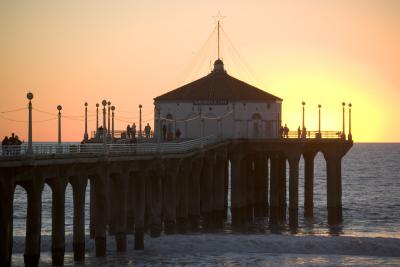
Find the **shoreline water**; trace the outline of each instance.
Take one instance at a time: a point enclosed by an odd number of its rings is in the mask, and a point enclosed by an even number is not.
[[[336,236],[301,236],[270,234],[243,234],[212,233],[206,234],[163,235],[158,238],[145,237],[145,251],[133,251],[134,240],[131,234],[128,238],[127,253],[116,253],[114,237],[107,237],[107,258],[96,258],[94,254],[94,241],[86,237],[86,257],[84,266],[98,265],[103,266],[128,266],[132,265],[159,266],[193,266],[224,265],[228,266],[243,265],[263,266],[268,265],[290,266],[294,265],[311,266],[337,266],[346,263],[352,266],[400,266],[400,239],[394,238],[379,238]],[[51,265],[51,236],[42,236],[42,252],[41,265]],[[18,266],[23,262],[23,237],[14,237],[15,254],[13,256],[13,265]],[[72,235],[67,235],[65,262],[65,266],[82,265],[73,262],[72,247]]]

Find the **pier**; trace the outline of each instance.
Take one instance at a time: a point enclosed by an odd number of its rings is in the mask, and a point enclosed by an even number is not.
[[[28,198],[25,251],[24,258],[26,266],[37,266],[40,255],[41,209],[41,195],[45,183],[52,189],[52,250],[53,266],[63,266],[65,245],[64,214],[65,191],[67,184],[71,184],[73,191],[73,252],[75,261],[84,261],[85,251],[84,207],[86,186],[90,183],[90,236],[95,239],[97,257],[106,256],[107,233],[116,239],[116,250],[122,252],[128,249],[126,239],[128,234],[133,234],[135,239],[135,249],[144,249],[144,234],[148,233],[153,237],[168,234],[213,230],[222,228],[227,216],[227,206],[228,160],[231,167],[231,211],[233,228],[239,230],[258,217],[268,217],[271,224],[278,224],[288,220],[290,226],[296,227],[298,221],[299,161],[302,156],[305,160],[304,217],[313,217],[313,186],[314,156],[319,152],[323,153],[327,166],[326,172],[328,223],[333,226],[342,222],[342,201],[341,160],[352,145],[352,141],[322,133],[320,138],[224,139],[211,136],[178,143],[157,143],[124,145],[110,144],[106,146],[95,144],[76,145],[73,149],[67,146],[49,145],[46,149],[39,145],[32,145],[32,154],[22,148],[20,155],[2,157],[0,161],[0,193],[1,197],[0,230],[0,266],[10,266],[11,262],[13,235],[13,196],[17,184],[26,190]],[[286,196],[286,172],[289,173],[289,196]]]

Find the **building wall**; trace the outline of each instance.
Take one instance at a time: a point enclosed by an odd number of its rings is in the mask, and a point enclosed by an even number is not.
[[[261,102],[230,102],[219,105],[210,103],[207,104],[203,103],[199,105],[192,102],[182,102],[160,101],[155,103],[155,121],[154,125],[156,137],[159,132],[158,126],[161,130],[164,123],[170,133],[174,133],[178,127],[181,132],[181,138],[198,138],[202,136],[214,135],[226,138],[273,138],[278,136],[281,123],[281,101]],[[160,126],[157,119],[160,114]]]

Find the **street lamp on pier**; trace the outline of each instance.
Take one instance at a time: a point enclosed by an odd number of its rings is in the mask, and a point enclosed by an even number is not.
[[[31,154],[33,153],[32,140],[32,105],[31,101],[33,98],[33,93],[29,92],[27,94],[27,99],[29,100],[28,107],[29,114],[28,117],[28,145],[27,154]]]
[[[57,106],[58,114],[58,145],[61,145],[61,114],[62,106],[60,105]]]
[[[348,140],[351,141],[352,141],[351,125],[351,112],[352,104],[350,103],[348,104],[349,110],[349,129]]]
[[[142,106],[140,103],[139,108],[139,140],[141,143],[142,139]]]
[[[110,113],[111,103],[112,102],[108,101],[108,123],[107,131],[107,135],[110,136],[110,129],[111,131],[110,124]]]
[[[112,127],[111,125],[112,129],[112,142],[114,142],[114,116],[115,106],[111,106],[112,114]]]
[[[84,141],[87,142],[88,140],[87,124],[87,108],[88,104],[89,103],[85,102],[85,126]]]
[[[321,107],[322,107],[319,103],[318,108],[318,131],[317,138],[321,138],[322,137],[321,132]]]
[[[306,136],[305,121],[305,103],[306,105],[305,101],[302,101],[302,138],[305,138]]]
[[[342,102],[342,114],[343,112],[342,118],[343,122],[342,129],[343,127],[342,134],[342,138],[344,139],[346,138],[345,131],[345,109],[346,103],[344,102]]]
[[[99,103],[96,103],[96,134],[97,136],[98,128],[99,128],[98,113]]]
[[[105,100],[102,101],[103,109],[103,131],[102,136],[103,134],[103,141],[105,145],[106,143],[106,135],[107,131],[106,124],[106,109],[107,101]]]

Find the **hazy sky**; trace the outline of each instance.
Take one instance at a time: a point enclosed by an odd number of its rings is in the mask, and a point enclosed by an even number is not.
[[[220,11],[224,17],[223,27],[238,53],[231,47],[227,39],[222,38],[222,56],[228,73],[284,99],[283,106],[283,121],[294,131],[301,122],[301,101],[306,101],[306,125],[309,130],[317,129],[317,105],[322,104],[322,130],[341,130],[341,102],[353,103],[353,136],[356,141],[400,142],[400,0],[352,0],[241,1],[107,1],[103,0],[83,1],[32,1],[2,0],[0,4],[0,113],[0,138],[14,131],[23,139],[27,140],[27,111],[2,112],[27,107],[26,93],[30,89],[34,94],[33,104],[36,109],[56,114],[58,104],[63,105],[63,114],[70,117],[63,119],[63,141],[80,141],[83,137],[83,103],[88,101],[90,116],[89,129],[94,130],[95,103],[107,98],[116,106],[116,129],[126,128],[126,121],[138,121],[138,103],[143,104],[144,121],[152,122],[153,98],[208,73],[210,62],[216,58],[214,46],[203,47],[215,27],[214,16]],[[34,141],[57,140],[57,122],[54,116],[34,111]]]

